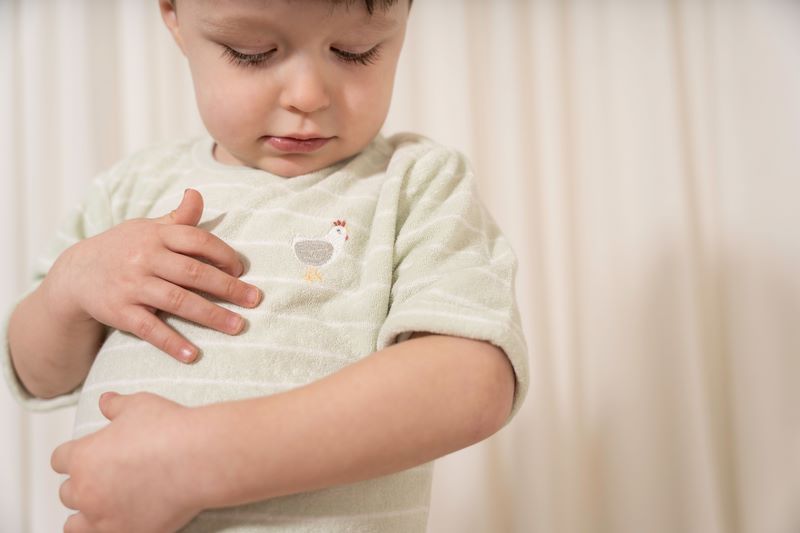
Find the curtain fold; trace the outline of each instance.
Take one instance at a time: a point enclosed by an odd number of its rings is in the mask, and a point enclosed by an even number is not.
[[[520,258],[516,288],[530,354],[532,387],[515,421],[489,440],[436,461],[430,532],[573,533],[792,533],[800,530],[800,217],[800,3],[787,0],[657,0],[637,2],[622,0],[438,0],[414,2],[386,133],[414,130],[465,152],[473,163],[485,202]],[[0,299],[6,311],[25,287],[35,259],[48,243],[62,215],[79,201],[95,174],[142,146],[201,132],[188,67],[160,20],[155,0],[0,0],[0,248]],[[0,411],[8,473],[0,478],[0,530],[42,533],[60,530],[69,512],[58,503],[59,477],[48,467],[51,450],[71,436],[74,410],[38,415],[21,412],[1,386]]]

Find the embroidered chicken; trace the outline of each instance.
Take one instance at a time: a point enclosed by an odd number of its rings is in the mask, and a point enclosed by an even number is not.
[[[322,275],[317,268],[328,264],[339,254],[343,245],[349,238],[345,220],[336,220],[326,236],[320,239],[297,237],[293,239],[292,246],[295,254],[299,261],[307,267],[304,279],[310,282],[322,281]]]

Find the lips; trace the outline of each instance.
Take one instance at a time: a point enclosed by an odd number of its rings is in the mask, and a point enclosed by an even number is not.
[[[266,142],[275,149],[285,152],[303,153],[307,153],[315,151],[321,148],[330,141],[333,137],[324,137],[305,135],[292,134],[291,136],[270,136],[266,137]]]

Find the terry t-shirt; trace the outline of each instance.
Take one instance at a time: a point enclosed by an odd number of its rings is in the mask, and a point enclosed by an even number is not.
[[[99,395],[110,390],[126,394],[147,390],[188,406],[274,394],[313,382],[417,332],[431,332],[487,341],[505,350],[517,379],[511,418],[519,408],[529,386],[526,349],[514,296],[515,254],[477,196],[476,181],[463,155],[418,135],[400,134],[389,137],[378,135],[362,153],[321,170],[289,179],[256,169],[223,165],[212,158],[214,141],[206,136],[145,150],[122,161],[93,182],[82,206],[58,232],[56,244],[36,275],[39,282],[64,248],[131,218],[161,216],[177,207],[186,187],[200,191],[206,205],[199,225],[221,238],[241,254],[247,269],[241,279],[259,287],[265,296],[256,309],[241,308],[226,302],[216,302],[241,314],[249,324],[244,332],[234,337],[167,315],[165,321],[200,348],[202,354],[196,364],[184,365],[131,334],[111,329],[83,385],[68,395],[48,400],[32,398],[14,375],[5,341],[5,375],[15,395],[31,409],[47,409],[78,402],[75,438],[94,432],[108,423],[98,409]],[[425,531],[429,505],[432,462],[405,471],[357,483],[286,496],[233,508],[206,510],[183,530],[192,533],[223,530],[231,532],[318,532],[373,531],[407,533]]]

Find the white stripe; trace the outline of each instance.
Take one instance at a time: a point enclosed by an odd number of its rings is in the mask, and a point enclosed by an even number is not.
[[[431,291],[432,294],[436,294],[440,296],[443,301],[452,300],[465,307],[471,307],[479,312],[490,313],[497,315],[504,319],[508,319],[510,315],[508,312],[500,311],[471,301],[465,298],[453,295],[445,292],[437,288]],[[517,333],[519,337],[524,337],[520,326],[515,322],[509,320],[508,326]]]
[[[311,190],[315,192],[319,191],[341,200],[348,200],[369,201],[373,202],[377,201],[379,194],[371,195],[362,195],[358,194],[350,195],[344,195],[336,193],[328,189],[321,187],[316,187]]]
[[[473,316],[447,312],[443,311],[433,311],[429,309],[409,309],[392,313],[391,313],[390,317],[407,316],[405,315],[415,316],[426,315],[437,316],[445,318],[450,318],[460,320],[470,320],[483,323],[505,327],[505,324],[497,321]]]
[[[244,512],[230,511],[206,511],[197,516],[203,518],[230,520],[243,520],[263,522],[273,521],[278,522],[296,521],[304,523],[314,522],[348,520],[355,520],[372,518],[391,517],[398,517],[429,512],[429,507],[425,506],[421,506],[404,510],[340,515],[308,516],[310,515],[279,515],[267,513]]]
[[[466,250],[452,250],[445,247],[431,245],[423,246],[415,247],[414,250],[415,255],[427,249],[445,254],[448,260],[450,257],[467,254],[466,255],[476,256],[480,259],[490,263],[490,261],[486,253],[480,251]],[[397,269],[398,272],[403,272],[418,262],[411,259],[404,259]],[[425,254],[426,258],[432,254]]]
[[[92,216],[87,209],[88,206],[81,204],[77,204],[74,210],[73,216],[80,219],[86,227],[88,235],[93,235],[98,233],[105,228],[94,221]]]
[[[457,255],[461,254],[476,255],[488,262],[490,259],[487,254],[483,251],[478,251],[470,249],[458,250],[454,250],[446,247],[434,245],[427,245],[425,246],[419,246],[414,248],[415,252],[428,249],[438,252],[442,252],[451,255]]]
[[[93,217],[89,213],[85,212],[83,214],[83,218],[86,228],[85,227],[87,236],[91,236],[96,235],[107,229],[102,225],[94,221]]]
[[[202,193],[205,190],[221,189],[225,190],[229,190],[233,188],[246,190],[256,192],[261,192],[270,189],[279,189],[284,192],[289,193],[295,192],[289,187],[281,183],[277,183],[273,182],[269,183],[265,183],[258,185],[239,183],[217,182],[212,182],[208,183],[203,183],[192,187]]]
[[[483,273],[493,278],[506,288],[511,288],[511,280],[502,277],[490,270],[478,269]]]
[[[395,283],[392,288],[392,293],[396,297],[401,294],[408,292],[413,288],[433,283],[453,274],[453,272],[443,272],[443,273],[415,280],[415,281],[405,284],[401,284]],[[503,287],[508,288],[511,286],[510,282],[498,276],[491,271],[484,268],[470,268],[463,270],[470,273],[476,272],[484,274],[497,280]]]
[[[397,238],[397,247],[401,246],[400,242],[408,240],[420,233],[426,231],[430,227],[436,225],[442,225],[445,227],[452,226],[449,224],[443,224],[443,221],[451,219],[455,219],[468,229],[476,233],[480,234],[484,233],[478,228],[477,228],[468,222],[465,218],[460,215],[446,215],[430,221],[424,225],[408,233],[402,234]]]
[[[254,240],[250,241],[238,240],[226,240],[225,242],[233,248],[242,248],[258,246],[263,247],[268,247],[291,248],[290,243],[284,240]],[[370,248],[365,256],[361,259],[346,250],[341,251],[341,255],[348,257],[351,261],[358,262],[363,265],[371,261],[371,256],[380,252],[392,251],[394,246],[388,245],[381,245]],[[80,241],[80,240],[59,230],[56,236],[70,245]],[[85,213],[83,213],[84,220],[91,229],[90,233],[97,233],[103,228],[91,221]],[[288,282],[298,282],[293,278],[272,278],[277,281]],[[245,280],[248,277],[244,275],[241,279]],[[305,283],[303,279],[299,283]]]
[[[87,433],[94,432],[94,430],[103,427],[107,426],[110,422],[109,420],[104,420],[104,421],[85,423],[79,425],[74,428],[74,433],[79,434],[83,433],[88,429]]]
[[[234,248],[240,247],[255,246],[262,246],[267,247],[271,246],[278,247],[289,247],[290,243],[285,240],[254,240],[250,241],[236,240],[224,240],[228,245]]]
[[[258,246],[265,247],[275,247],[291,249],[291,243],[284,240],[254,240],[250,241],[240,240],[225,240],[226,243],[234,249]],[[392,245],[381,245],[370,248],[365,256],[361,259],[344,249],[339,253],[343,256],[348,257],[351,261],[360,263],[363,265],[370,261],[372,255],[380,252],[391,251],[395,250]],[[292,281],[292,278],[284,278],[285,281]]]
[[[524,338],[513,322],[500,322],[473,316],[446,312],[444,311],[433,311],[426,309],[409,309],[389,314],[391,318],[401,316],[411,316],[415,317],[434,316],[445,318],[454,319],[458,321],[465,320],[469,320],[486,324],[490,324],[498,327],[502,329],[508,329],[516,336],[520,346],[525,346]]]
[[[269,207],[271,208],[248,210],[248,214],[258,214],[264,216],[272,216],[278,214],[282,214],[310,220],[331,225],[333,221],[331,216],[314,216],[306,213],[285,208]],[[368,233],[367,228],[360,224],[351,221],[347,221],[347,228],[353,228],[364,233]],[[308,237],[312,238],[319,237],[319,235],[297,235],[300,237]],[[338,218],[347,219],[346,214],[341,214]],[[228,212],[236,212],[239,210],[230,210]]]
[[[59,230],[56,235],[58,239],[64,242],[65,244],[70,245],[74,244],[80,241],[80,239],[78,239],[73,236],[67,234],[60,230]]]
[[[48,272],[54,262],[54,260],[52,259],[42,257],[38,259],[37,264],[38,270],[44,272]]]
[[[270,183],[261,185],[233,184],[234,187],[250,190],[256,192],[263,191],[269,188],[276,188],[288,193],[296,193],[308,191],[324,193],[334,198],[347,201],[349,200],[368,201],[375,202],[379,196],[377,195],[347,194],[340,194],[325,188],[317,186],[310,189],[302,190],[295,190],[288,186],[278,183]],[[203,189],[230,189],[232,184],[224,182],[212,182],[197,185],[195,188],[202,193]]]
[[[325,285],[316,285],[313,287],[315,291],[323,290],[342,295],[352,296],[357,295],[370,290],[377,289],[387,290],[391,288],[391,283],[373,282],[356,289],[339,289]],[[270,283],[281,284],[290,284],[301,285],[305,287],[309,286],[309,282],[302,279],[295,278],[257,276],[252,276],[246,275],[239,279],[243,281],[262,287]],[[223,305],[223,302],[217,305]]]
[[[396,216],[398,210],[394,209],[384,209],[376,212],[374,218],[378,218],[386,216]]]
[[[303,212],[282,208],[271,207],[262,209],[249,209],[245,210],[237,209],[227,209],[223,210],[219,209],[209,208],[204,208],[204,221],[215,218],[224,214],[234,214],[241,213],[249,216],[256,215],[260,215],[266,217],[281,214],[306,219],[328,225],[332,224],[333,218],[328,216],[317,216],[309,215]],[[348,221],[347,227],[364,233],[368,233],[367,228],[360,224]],[[314,235],[310,234],[296,235],[296,237],[303,238],[321,238],[325,236],[319,233]],[[347,217],[344,215],[338,218],[343,218]]]
[[[258,349],[261,348],[283,353],[294,353],[319,357],[348,361],[352,360],[352,357],[338,353],[304,347],[300,347],[289,345],[280,345],[272,343],[213,341],[202,341],[203,347],[217,346],[221,346],[229,348],[233,347],[254,348]],[[129,349],[136,349],[149,348],[152,346],[142,341],[137,342],[113,345],[101,348],[103,352],[110,352],[121,351]]]
[[[499,311],[490,307],[480,304],[462,297],[457,296],[445,292],[437,288],[430,291],[433,294],[438,296],[437,300],[446,302],[451,304],[468,308],[478,312],[499,315],[504,318],[508,316],[507,311]]]
[[[491,259],[491,263],[494,264],[499,262],[504,259],[508,256],[513,256],[513,254],[511,250],[509,250],[502,254]]]
[[[329,328],[334,327],[349,327],[371,329],[375,330],[380,328],[380,324],[368,321],[337,321],[326,319],[318,319],[310,317],[306,317],[295,315],[288,315],[284,313],[277,314],[271,311],[242,310],[241,314],[246,317],[253,315],[271,316],[276,318],[304,322],[309,322],[322,325]]]
[[[239,183],[211,182],[191,186],[202,194],[206,191],[217,189],[229,190],[233,188],[256,192],[266,192],[270,189],[278,189],[285,193],[291,194],[301,192],[285,185],[277,183],[270,183],[259,185],[251,185]],[[373,196],[367,195],[342,195],[321,187],[315,187],[311,192],[321,192],[339,200],[348,201],[352,200],[376,202],[379,196],[377,194]],[[142,200],[135,202],[131,202],[134,205],[148,205],[156,201],[160,202],[165,201],[169,203],[177,203],[182,199],[183,192],[166,195],[156,199]],[[162,179],[157,177],[151,178],[143,176],[138,179],[141,181],[154,181]],[[177,174],[173,174],[169,177],[179,177],[189,173],[184,171]],[[128,199],[123,199],[118,203],[113,205],[123,205],[130,202]]]
[[[114,387],[129,387],[150,384],[187,385],[198,386],[206,386],[210,385],[221,386],[247,387],[259,389],[268,389],[272,391],[278,390],[281,391],[305,385],[307,383],[283,383],[217,379],[203,378],[156,377],[152,378],[121,380],[117,380],[98,382],[90,386],[83,389],[84,393],[102,389],[108,389]]]
[[[432,204],[438,207],[443,206],[449,208],[449,206],[445,206],[445,202],[449,202],[461,197],[466,196],[473,197],[474,193],[468,190],[466,191],[462,191],[443,198],[428,197],[426,196],[422,197],[415,205],[418,209],[419,205]]]

